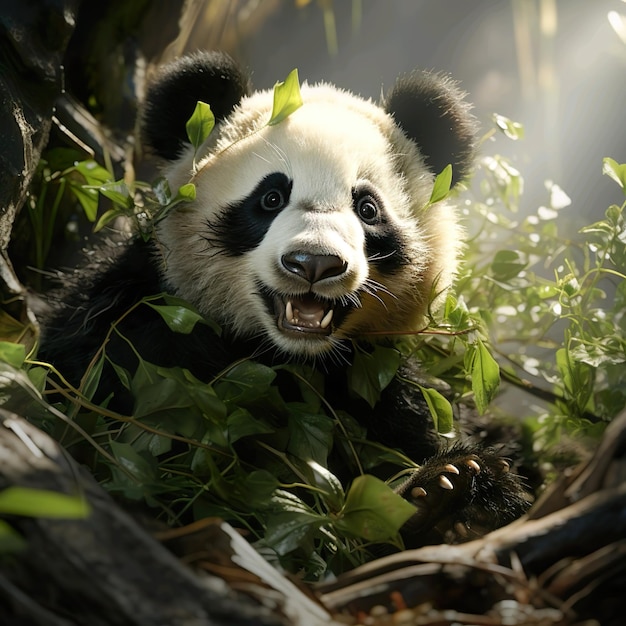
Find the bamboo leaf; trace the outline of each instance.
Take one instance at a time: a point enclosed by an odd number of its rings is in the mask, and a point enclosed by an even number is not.
[[[192,115],[186,123],[186,132],[190,142],[196,151],[201,146],[208,137],[213,129],[215,124],[215,118],[209,105],[201,101],[198,101]]]
[[[301,95],[297,69],[293,69],[284,82],[278,82],[274,88],[274,98],[272,114],[268,124],[269,126],[277,124],[285,119],[296,110],[301,107],[303,103]]]
[[[430,199],[428,204],[433,204],[444,199],[449,195],[452,181],[452,165],[448,164],[436,178],[434,184]]]

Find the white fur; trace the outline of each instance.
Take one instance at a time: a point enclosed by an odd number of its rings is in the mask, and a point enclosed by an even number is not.
[[[197,186],[197,200],[178,209],[160,225],[158,234],[167,282],[182,296],[208,315],[242,335],[262,336],[289,353],[315,355],[330,350],[338,338],[354,337],[371,332],[413,331],[422,327],[432,293],[444,291],[453,280],[462,235],[453,208],[443,202],[426,208],[433,182],[414,143],[405,138],[390,116],[375,104],[328,85],[302,86],[303,106],[277,125],[266,126],[272,107],[272,91],[259,92],[245,99],[226,122],[217,126],[200,152],[195,171],[192,150],[165,171],[173,189],[191,181]],[[336,255],[347,262],[347,274],[314,284],[315,294],[330,298],[353,297],[357,292],[361,304],[331,336],[323,339],[303,333],[301,339],[281,332],[256,291],[259,280],[278,293],[295,296],[308,290],[306,283],[280,266],[281,254],[295,250]],[[241,257],[229,257],[210,248],[205,239],[207,219],[215,220],[225,206],[246,197],[263,177],[280,170],[294,181],[289,205],[276,216],[260,246]],[[410,266],[391,278],[381,276],[365,257],[363,226],[352,208],[351,189],[361,181],[366,181],[383,201],[388,217],[409,243]]]

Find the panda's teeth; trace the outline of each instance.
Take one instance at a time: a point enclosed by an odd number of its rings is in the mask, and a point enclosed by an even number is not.
[[[288,301],[286,302],[285,311],[285,318],[289,323],[293,324],[295,323],[294,319],[292,302]]]
[[[295,329],[303,331],[309,331],[327,334],[330,330],[331,323],[334,316],[334,311],[332,308],[325,310],[319,301],[315,301],[311,298],[298,298],[300,299],[290,300],[285,298],[283,301],[283,313],[282,317],[287,330],[291,330]]]
[[[323,318],[320,323],[320,327],[325,330],[330,324],[333,316],[334,310],[331,308],[326,314]]]

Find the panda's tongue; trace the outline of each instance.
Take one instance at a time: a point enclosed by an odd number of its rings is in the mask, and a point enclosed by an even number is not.
[[[285,326],[301,330],[310,331],[325,332],[329,329],[333,314],[333,309],[326,306],[312,295],[306,295],[299,298],[295,298],[285,301],[285,311],[284,318]]]

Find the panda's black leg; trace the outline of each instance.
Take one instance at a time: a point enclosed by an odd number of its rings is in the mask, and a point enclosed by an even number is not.
[[[458,445],[440,453],[427,461],[397,488],[397,492],[417,507],[416,514],[403,526],[402,533],[407,547],[415,547],[436,541],[459,542],[477,538],[520,517],[529,507],[529,499],[518,476],[510,472],[509,463],[493,451],[473,446]]]

